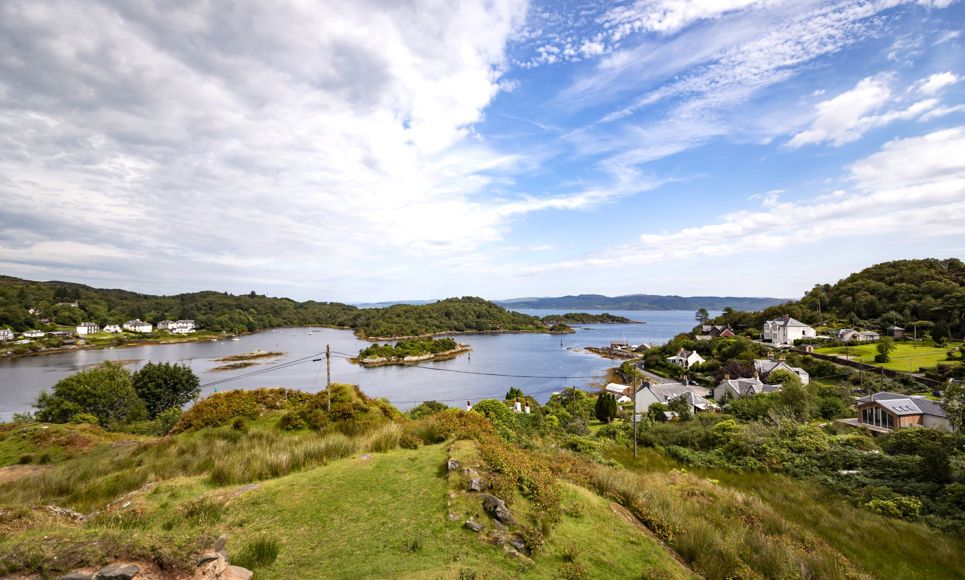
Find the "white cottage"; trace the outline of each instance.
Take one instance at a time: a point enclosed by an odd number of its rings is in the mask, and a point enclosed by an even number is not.
[[[0,341],[6,341],[13,340],[14,334],[10,329],[4,328],[0,328]]]
[[[133,332],[142,333],[148,333],[152,332],[153,326],[146,322],[142,321],[138,319],[128,321],[123,324],[123,329]]]
[[[784,370],[798,376],[803,386],[809,384],[809,373],[802,368],[789,366],[786,362],[781,360],[755,359],[754,362],[755,369],[759,376],[766,380],[771,373],[778,370]]]
[[[692,365],[704,363],[706,361],[695,351],[690,351],[681,349],[675,356],[669,357],[666,360],[672,364],[685,368],[690,368]]]
[[[96,323],[90,322],[83,322],[75,328],[77,335],[82,336],[96,333],[100,331],[100,327]]]
[[[120,326],[115,324],[110,324],[106,326],[105,326],[103,330],[106,333],[118,333],[122,332],[122,330]]]

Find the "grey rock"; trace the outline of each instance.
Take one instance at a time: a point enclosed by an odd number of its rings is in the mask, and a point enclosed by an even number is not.
[[[483,529],[483,525],[471,519],[465,521],[464,527],[474,532],[479,532]]]
[[[484,487],[484,481],[480,478],[473,478],[468,480],[467,487],[469,491],[479,492],[483,491]]]
[[[450,458],[447,461],[447,467],[448,471],[451,471],[459,469],[460,465],[458,461],[454,459]]]
[[[501,523],[508,525],[513,525],[517,522],[508,509],[504,501],[493,495],[488,494],[484,496],[483,505],[484,510]]]
[[[511,546],[520,552],[524,553],[528,553],[528,548],[524,541],[520,538],[516,536],[512,536],[508,541]]]
[[[106,566],[98,571],[94,576],[94,580],[131,580],[140,572],[140,568],[136,565],[132,564],[126,564],[115,563]]]

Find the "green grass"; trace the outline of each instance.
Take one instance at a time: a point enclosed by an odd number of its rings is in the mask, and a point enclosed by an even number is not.
[[[882,366],[887,369],[905,372],[918,372],[920,368],[931,368],[942,362],[947,362],[947,352],[957,347],[963,346],[961,342],[949,343],[941,347],[936,347],[930,342],[910,342],[898,341],[895,349],[890,355],[890,361],[882,364],[874,362],[874,358],[877,353],[876,344],[864,344],[845,347],[841,346],[821,348],[814,350],[820,354],[831,354],[848,355],[853,360],[877,366]]]

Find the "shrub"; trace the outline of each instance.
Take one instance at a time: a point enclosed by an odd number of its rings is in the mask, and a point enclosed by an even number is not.
[[[69,423],[82,424],[89,424],[98,425],[99,421],[98,417],[92,413],[82,412],[83,413],[78,413],[72,416]]]
[[[447,405],[434,401],[425,401],[408,412],[409,417],[413,419],[418,419],[429,416],[444,411],[449,408]]]
[[[38,420],[55,423],[66,423],[79,414],[93,415],[101,426],[114,426],[143,419],[146,415],[145,405],[139,398],[132,384],[130,372],[117,363],[106,363],[98,367],[78,372],[56,383],[50,393],[42,391],[35,404],[38,410],[36,416]]]

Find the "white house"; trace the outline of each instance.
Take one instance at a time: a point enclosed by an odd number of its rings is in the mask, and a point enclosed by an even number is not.
[[[804,386],[809,383],[809,373],[802,368],[789,366],[786,362],[781,360],[755,359],[754,364],[756,372],[766,380],[771,373],[777,370],[784,370],[798,376]]]
[[[690,368],[692,365],[706,362],[699,354],[694,351],[689,351],[681,349],[675,356],[669,357],[666,360],[672,364],[685,368]]]
[[[13,340],[14,334],[10,329],[4,328],[0,328],[0,341],[6,341]]]
[[[40,338],[45,335],[44,331],[38,330],[28,330],[22,334],[22,338]]]
[[[714,389],[714,397],[719,403],[729,399],[738,399],[750,395],[765,393],[771,393],[781,391],[782,385],[778,384],[765,384],[758,377],[752,378],[742,378],[734,379],[726,378],[720,382],[718,386]]]
[[[762,339],[766,342],[770,342],[774,344],[789,345],[793,344],[795,340],[807,338],[816,338],[816,333],[815,329],[803,323],[786,315],[779,319],[766,321],[763,328]]]
[[[81,336],[85,335],[92,334],[99,332],[100,328],[96,323],[88,322],[84,322],[76,327],[76,333]]]
[[[118,333],[122,332],[122,331],[121,327],[115,324],[110,324],[106,326],[105,326],[103,330],[103,332],[108,333]]]
[[[128,321],[123,324],[123,329],[133,332],[144,333],[148,333],[152,332],[153,326],[146,322],[142,321],[138,319]]]
[[[836,340],[844,342],[873,342],[880,339],[879,333],[872,331],[861,331],[849,328],[845,328],[838,331],[836,336]]]
[[[692,413],[717,410],[719,405],[691,391],[688,391],[671,397],[667,401],[668,404],[678,399],[682,398],[688,401],[690,405],[690,409]]]

